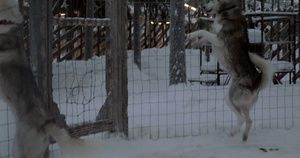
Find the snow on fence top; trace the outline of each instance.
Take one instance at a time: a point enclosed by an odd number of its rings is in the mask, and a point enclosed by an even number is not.
[[[111,19],[107,18],[82,18],[74,17],[76,18],[67,17],[65,18],[53,17],[53,24],[56,25],[65,25],[65,26],[69,25],[86,26],[110,26],[111,22]]]

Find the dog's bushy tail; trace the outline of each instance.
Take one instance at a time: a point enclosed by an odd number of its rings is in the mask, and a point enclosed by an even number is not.
[[[69,132],[65,129],[60,127],[56,124],[55,123],[51,123],[51,124],[46,125],[45,130],[46,128],[46,131],[58,144],[61,149],[66,152],[70,154],[80,155],[87,154],[97,149],[102,143],[103,142],[99,139],[84,139],[74,138],[70,137]]]
[[[262,79],[260,85],[260,89],[262,89],[268,84],[272,81],[274,73],[273,72],[273,68],[271,64],[268,60],[266,60],[263,58],[253,53],[249,53],[250,59],[256,67],[257,66],[262,72]]]

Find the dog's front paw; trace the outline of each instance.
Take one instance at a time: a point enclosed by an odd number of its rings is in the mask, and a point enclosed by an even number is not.
[[[198,39],[192,42],[191,44],[191,48],[195,49],[199,49],[203,47],[204,43],[205,45],[207,41],[202,38]]]
[[[202,47],[206,42],[206,40],[202,38],[203,34],[203,30],[199,30],[188,34],[187,37],[187,42],[191,44],[191,48],[196,49],[198,49]]]
[[[203,30],[197,30],[199,31],[192,32],[187,35],[187,40],[191,41],[199,39],[201,39],[201,38],[203,35]]]

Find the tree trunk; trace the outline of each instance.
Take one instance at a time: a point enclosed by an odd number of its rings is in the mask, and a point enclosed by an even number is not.
[[[184,22],[185,24],[184,18],[185,14],[184,7],[184,0],[171,0],[170,5],[171,22],[170,31],[170,65],[169,69],[170,81],[170,85],[181,83],[186,83],[186,69],[185,48],[185,31]]]
[[[134,19],[134,62],[138,67],[141,71],[141,43],[140,39],[141,33],[140,24],[140,20],[139,16],[141,15],[141,1],[139,0],[135,0],[134,7],[134,16],[133,21]]]

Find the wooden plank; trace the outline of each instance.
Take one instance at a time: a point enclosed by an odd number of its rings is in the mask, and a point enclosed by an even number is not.
[[[69,127],[67,127],[67,131],[70,133],[71,137],[77,138],[90,135],[95,134],[106,131],[110,131],[114,130],[114,124],[112,121],[108,120],[102,120],[104,121],[91,122],[87,123],[83,123],[80,125],[76,125]],[[50,144],[53,144],[57,142],[55,140],[51,138],[50,140]]]
[[[296,72],[293,78],[293,81],[295,81],[300,78],[300,71],[297,72],[297,74]]]
[[[299,57],[295,60],[295,64],[299,64],[300,62],[300,57]]]
[[[57,50],[53,52],[53,56],[56,56],[60,54],[61,52],[62,51],[66,49],[71,46],[74,46],[75,41],[77,41],[81,39],[84,35],[83,33],[79,35],[74,38],[66,43],[67,44],[63,45],[64,46],[59,49],[61,50]]]
[[[78,50],[84,49],[83,48],[85,42],[83,40],[81,43],[73,48],[69,51],[67,52],[69,53],[65,53],[65,55],[61,57],[61,60],[70,60],[79,59],[77,58],[83,54],[80,52],[78,54]],[[70,42],[71,44],[74,42]]]
[[[157,46],[155,46],[160,48],[166,46],[167,46],[167,41],[166,43],[167,39],[166,41],[164,39],[167,31],[168,32],[169,31],[169,27],[165,26],[167,27],[165,29],[163,25],[161,28],[161,30],[157,35],[156,40],[157,38]]]
[[[79,28],[81,28],[81,26],[77,27],[78,26],[71,28],[68,32],[61,36],[62,37],[61,40],[63,39],[67,40],[67,42],[63,44],[63,46],[58,49],[59,48],[55,49],[54,48],[53,55],[56,59],[59,54],[61,55],[64,54],[64,56],[62,56],[60,60],[69,60],[73,59],[80,60],[84,57],[83,56],[82,52],[76,52],[83,49],[85,49],[85,40],[82,40],[85,34],[85,32],[83,32],[70,40],[68,39],[64,39],[69,36],[68,35],[72,34]],[[99,31],[101,35],[99,35],[95,33],[93,33],[93,41],[90,42],[93,44],[93,54],[95,54],[100,55],[100,54],[104,55],[106,53],[103,53],[106,45],[105,44],[105,35],[102,33],[105,32],[105,28],[101,28]],[[95,48],[99,47],[103,48],[100,50],[99,48],[99,53]],[[56,43],[60,41],[58,38],[56,41],[53,41]],[[68,50],[66,49],[72,49],[70,50],[66,51]],[[76,44],[76,43],[80,43],[81,44]]]
[[[276,76],[275,74],[276,77],[279,81],[285,77],[286,75],[290,73],[291,72],[280,72],[279,74],[278,72]]]
[[[288,16],[286,15],[291,16],[295,16],[299,14],[299,12],[279,12],[263,11],[257,11],[255,12],[245,12],[244,15],[249,16],[256,16],[267,15],[272,16],[270,15],[275,16]]]
[[[52,46],[55,47],[56,45],[57,44],[65,39],[65,40],[69,40],[67,39],[71,34],[73,37],[74,32],[81,29],[83,27],[79,26],[75,26],[70,29],[66,31],[68,32],[66,32],[62,35],[60,35],[60,39],[56,38],[58,39],[56,39],[52,42]],[[57,29],[59,33],[61,30],[61,29]]]
[[[83,123],[80,125],[76,125],[67,128],[68,131],[72,137],[80,137],[98,133],[111,130],[114,130],[114,123],[110,120],[104,120],[100,121],[87,123]]]

